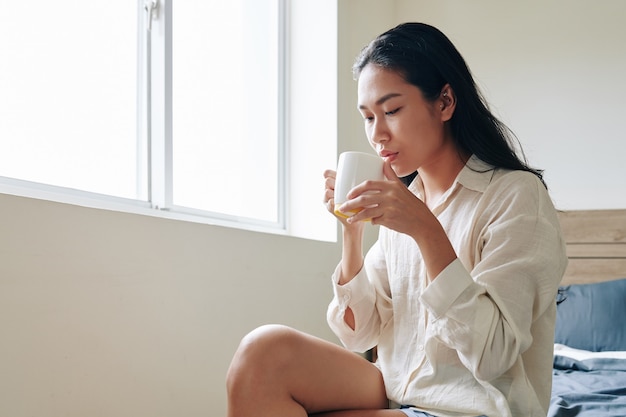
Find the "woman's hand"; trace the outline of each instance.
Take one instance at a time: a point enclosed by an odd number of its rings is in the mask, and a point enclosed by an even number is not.
[[[389,229],[411,236],[419,246],[425,261],[427,271],[430,279],[435,279],[440,272],[456,258],[456,254],[443,228],[436,217],[425,204],[404,185],[394,172],[389,163],[385,163],[383,170],[387,181],[367,181],[353,188],[348,194],[349,200],[340,206],[342,213],[363,208],[361,211],[346,220],[347,224],[364,223],[361,221],[371,219],[372,224],[382,225]]]
[[[353,228],[358,227],[362,227],[362,223],[360,226],[356,224],[351,225],[348,221],[346,217],[335,214],[334,194],[336,177],[336,171],[332,170],[326,170],[324,173],[325,182],[324,203],[328,211],[332,214],[341,222],[344,227],[351,227]]]
[[[358,185],[349,192],[347,196],[349,200],[340,206],[341,212],[348,212],[361,209],[358,213],[347,219],[347,223],[352,224],[366,220],[371,220],[372,224],[382,225],[393,230],[416,237],[414,233],[419,232],[421,222],[430,220],[434,217],[426,205],[407,188],[396,175],[389,163],[384,163],[383,171],[387,180],[381,181],[367,181]]]
[[[336,171],[332,170],[327,170],[323,173],[325,181],[324,200],[323,200],[326,207],[329,212],[334,215],[334,191],[336,179]]]

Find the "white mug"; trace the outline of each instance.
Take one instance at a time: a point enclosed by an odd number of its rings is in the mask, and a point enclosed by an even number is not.
[[[338,210],[339,206],[348,200],[347,195],[351,189],[365,181],[370,180],[384,180],[383,168],[384,162],[380,157],[362,152],[350,151],[341,153],[339,157],[336,176],[334,195],[335,214],[347,218],[359,212],[362,208],[354,210],[352,213],[343,213]]]

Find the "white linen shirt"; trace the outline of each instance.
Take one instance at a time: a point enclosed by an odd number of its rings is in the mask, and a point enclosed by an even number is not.
[[[377,365],[381,370],[389,399],[399,404],[411,405],[435,415],[449,417],[486,415],[492,417],[546,417],[551,389],[554,333],[557,288],[568,263],[556,211],[545,188],[536,176],[530,172],[495,169],[472,156],[455,181],[433,210],[446,232],[458,257],[430,283],[418,245],[411,237],[380,226],[379,239],[367,253],[362,270],[347,284],[338,286],[339,266],[333,275],[334,297],[328,308],[327,318],[330,326],[348,349],[361,352],[377,346]],[[423,200],[423,187],[419,175],[408,188]],[[348,306],[354,312],[356,329],[352,330],[344,321],[344,314]]]

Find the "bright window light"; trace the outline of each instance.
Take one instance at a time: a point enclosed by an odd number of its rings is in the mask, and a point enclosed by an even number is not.
[[[114,197],[131,200],[164,211],[285,229],[285,190],[284,99],[285,93],[284,0],[160,0],[156,2],[119,0],[96,2],[34,0],[26,2],[4,2],[0,19],[0,181],[19,181],[19,186],[33,184],[58,187],[57,192],[76,191],[98,198]],[[157,5],[149,20],[148,5]]]
[[[58,1],[3,2],[0,19],[0,172],[1,176],[128,198],[137,198],[139,190],[137,166],[136,97],[137,57],[137,6],[126,0],[113,0],[102,2]]]
[[[175,206],[183,206],[274,222],[278,222],[280,128],[279,105],[279,35],[278,6],[276,0],[237,0],[223,1],[190,0],[174,3],[173,14],[173,202]]]

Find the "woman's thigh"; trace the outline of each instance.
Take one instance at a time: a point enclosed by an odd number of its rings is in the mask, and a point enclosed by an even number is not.
[[[265,404],[293,401],[309,414],[338,410],[385,409],[388,405],[383,381],[379,370],[366,359],[335,344],[284,326],[271,325],[258,328],[245,337],[236,353],[230,368],[228,380],[229,392],[229,403],[240,401],[256,401],[256,405]]]

